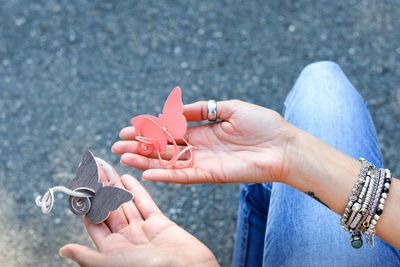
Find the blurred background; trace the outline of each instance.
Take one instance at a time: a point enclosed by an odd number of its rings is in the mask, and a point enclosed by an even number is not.
[[[85,148],[90,148],[95,154],[112,163],[121,173],[130,173],[140,177],[140,173],[120,165],[118,157],[110,152],[111,145],[118,140],[118,131],[128,125],[130,117],[141,113],[158,114],[170,90],[177,85],[182,86],[184,103],[200,100],[237,98],[281,111],[284,99],[302,68],[311,62],[328,59],[338,62],[369,103],[377,128],[386,166],[395,174],[400,175],[400,124],[400,76],[398,71],[400,60],[400,1],[369,1],[365,0],[343,1],[318,0],[244,1],[232,0],[176,1],[34,0],[8,1],[2,0],[0,6],[0,266],[73,266],[58,256],[58,248],[69,242],[91,244],[79,219],[68,210],[65,195],[58,195],[52,213],[44,216],[34,204],[34,197],[45,192],[48,187],[67,183],[73,176]],[[232,254],[239,185],[199,185],[185,186],[146,182],[145,185],[165,213],[209,246],[214,252],[223,266],[229,266]]]

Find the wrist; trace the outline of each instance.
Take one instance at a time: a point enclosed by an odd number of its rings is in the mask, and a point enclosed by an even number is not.
[[[331,209],[339,213],[343,211],[361,166],[359,161],[343,153],[303,130],[292,126],[292,142],[288,146],[286,160],[287,168],[285,180],[283,182],[303,192],[311,193],[320,199]]]
[[[289,165],[287,169],[286,183],[290,185],[300,182],[303,178],[309,176],[310,165],[313,161],[312,156],[313,156],[311,147],[312,143],[310,139],[310,134],[292,125],[291,126],[291,141],[289,144],[287,151],[287,161]]]
[[[296,179],[299,173],[302,169],[301,156],[303,154],[302,149],[302,142],[303,136],[302,138],[303,131],[288,122],[285,128],[286,144],[284,148],[284,152],[282,168],[281,174],[277,182],[285,183],[291,185],[291,182]]]

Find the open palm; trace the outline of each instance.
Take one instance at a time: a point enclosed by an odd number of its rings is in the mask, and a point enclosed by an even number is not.
[[[137,153],[138,143],[135,139],[135,127],[127,127],[121,130],[120,136],[123,140],[115,143],[112,149],[114,153],[121,154],[121,162],[132,167],[144,170],[143,179],[181,183],[228,182],[253,182],[280,181],[285,175],[286,168],[285,163],[285,154],[287,143],[290,138],[288,129],[289,125],[277,112],[262,107],[237,100],[218,102],[218,118],[222,121],[198,126],[188,127],[187,133],[185,137],[188,142],[194,146],[194,163],[191,168],[181,169],[162,169],[156,154],[152,153],[148,156],[143,156]],[[207,118],[207,103],[203,101],[185,105],[184,114],[188,121],[201,121]],[[171,158],[173,150],[171,146],[163,156],[165,159]]]
[[[124,204],[117,210],[111,213],[108,219],[100,224],[92,224],[84,217],[84,224],[89,234],[97,247],[97,252],[79,244],[69,244],[60,249],[60,254],[73,260],[82,266],[123,266],[218,266],[214,256],[208,248],[197,239],[163,215],[149,195],[138,181],[131,176],[126,175],[121,178],[124,187],[135,195],[134,200]]]

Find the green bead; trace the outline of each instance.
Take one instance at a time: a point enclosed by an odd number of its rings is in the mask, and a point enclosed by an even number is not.
[[[352,247],[356,249],[357,249],[361,248],[363,244],[363,239],[362,241],[361,237],[357,236],[353,236],[355,237],[352,237],[351,244]]]

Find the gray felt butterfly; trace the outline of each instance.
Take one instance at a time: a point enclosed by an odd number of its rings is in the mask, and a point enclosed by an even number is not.
[[[97,224],[102,222],[107,219],[111,211],[116,210],[120,205],[133,199],[133,194],[126,190],[118,187],[110,186],[104,186],[100,181],[98,167],[95,159],[92,153],[88,149],[84,154],[81,162],[79,166],[75,177],[67,187],[73,191],[85,193],[91,196],[87,197],[77,197],[69,196],[69,205],[72,212],[78,215],[87,215],[90,222]]]

